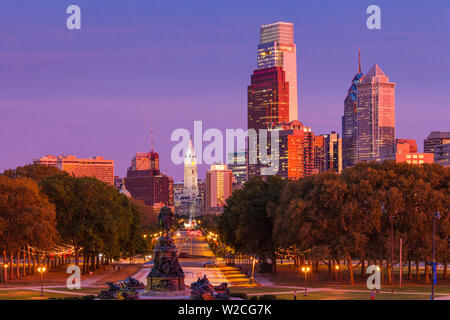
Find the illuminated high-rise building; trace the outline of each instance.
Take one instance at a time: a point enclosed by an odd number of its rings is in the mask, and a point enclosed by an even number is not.
[[[297,77],[297,64],[296,47],[294,40],[293,23],[277,22],[270,24],[264,25],[260,27],[260,42],[258,46],[257,65],[258,69],[264,69],[272,67],[281,67],[286,74],[286,80],[289,86],[289,109],[287,122],[298,120],[298,100]]]
[[[79,159],[72,155],[65,156],[57,156],[57,166],[60,170],[68,173],[77,177],[94,177],[112,186],[114,185],[114,160],[107,160],[102,157],[95,157],[87,159]]]
[[[226,199],[231,195],[232,191],[232,184],[233,176],[232,171],[228,169],[226,164],[213,164],[206,174],[206,214],[214,214],[221,213],[225,204]]]
[[[356,129],[355,141],[356,153],[356,162],[375,160],[379,160],[380,156],[380,149],[394,145],[395,141],[395,83],[389,82],[389,78],[385,74],[378,65],[374,65],[364,77],[361,82],[356,85],[357,90]]]
[[[273,160],[278,158],[278,163],[274,162],[272,165],[276,175],[288,179],[298,179],[307,175],[311,175],[314,171],[314,135],[310,127],[305,127],[299,120],[295,120],[288,123],[280,123],[275,125],[267,131],[267,147],[266,154]],[[258,161],[258,164],[248,164],[249,169],[248,173],[250,178],[254,176],[264,176],[261,168],[269,168],[269,164],[265,165]],[[277,154],[272,154],[272,137],[276,133],[279,139],[273,140],[278,142],[278,148],[273,148]]]
[[[229,153],[227,156],[227,162],[228,168],[232,171],[233,175],[233,184],[244,185],[247,180],[247,176],[246,155],[246,151],[244,150],[240,150],[240,151]]]
[[[356,121],[357,99],[357,84],[359,84],[363,78],[363,74],[361,70],[361,56],[359,51],[358,58],[358,70],[353,78],[351,86],[348,91],[348,93],[344,101],[344,114],[342,118],[342,167],[345,168],[353,166],[356,162]]]
[[[314,157],[315,173],[325,172],[331,170],[340,173],[342,170],[342,140],[336,132],[333,131],[329,134],[325,134],[314,137]]]
[[[94,157],[87,159],[80,159],[72,155],[63,155],[59,156],[47,155],[40,158],[34,159],[32,163],[47,166],[53,166],[76,177],[94,177],[110,185],[115,185],[114,168],[114,160],[107,160],[102,157]]]
[[[153,151],[146,153],[136,153],[136,156],[132,158],[132,162],[131,167],[135,170],[159,170],[159,154]]]
[[[159,154],[153,151],[147,153],[136,153],[136,156],[132,158],[131,165],[127,171],[127,175],[124,179],[124,183],[125,187],[134,199],[138,199],[143,201],[148,205],[157,208],[163,205],[173,206],[174,202],[173,197],[173,179],[159,171]]]
[[[285,78],[285,73],[281,67],[272,67],[270,68],[255,70],[251,78],[251,84],[248,88],[248,128],[257,130],[262,129],[268,129],[274,123],[289,122],[289,88]]]

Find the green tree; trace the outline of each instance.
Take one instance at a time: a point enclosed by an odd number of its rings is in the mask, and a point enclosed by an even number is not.
[[[11,266],[10,271],[11,278],[14,278],[15,274],[12,263],[14,254],[17,254],[16,276],[19,276],[19,265],[20,251],[26,249],[28,245],[34,246],[44,249],[50,248],[58,239],[58,235],[55,226],[55,209],[46,199],[40,195],[38,186],[36,182],[27,178],[23,178],[11,179],[4,176],[0,176],[0,243],[3,253],[3,259],[6,263],[8,254],[10,259]],[[25,274],[25,267],[22,273]]]

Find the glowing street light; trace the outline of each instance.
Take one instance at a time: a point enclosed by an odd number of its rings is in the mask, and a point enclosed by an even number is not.
[[[5,272],[4,270],[4,277],[5,275],[4,280],[4,285],[6,288],[7,278],[7,273],[8,263],[7,265],[5,262],[4,267]]]
[[[42,267],[38,267],[37,271],[40,273],[40,278],[41,288],[41,292],[40,296],[44,296],[43,285],[43,272],[47,271],[46,270],[46,269],[43,265]]]
[[[302,269],[300,269],[304,272],[305,278],[305,287],[304,296],[307,296],[307,274],[310,270],[310,268],[308,267],[302,267]]]
[[[336,265],[335,268],[337,273],[336,284],[336,289],[339,289],[339,267],[340,269],[339,265]]]

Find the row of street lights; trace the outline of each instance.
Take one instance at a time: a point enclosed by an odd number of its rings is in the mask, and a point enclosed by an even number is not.
[[[44,296],[43,285],[43,274],[46,270],[46,267],[44,266],[39,266],[37,269],[37,270],[40,274],[40,281],[41,289],[40,296]],[[3,266],[4,268],[4,287],[6,287],[7,279],[7,272],[8,264],[5,263]]]

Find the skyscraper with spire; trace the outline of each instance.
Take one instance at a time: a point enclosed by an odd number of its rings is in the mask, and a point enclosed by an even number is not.
[[[358,53],[358,68],[357,72],[353,78],[352,82],[347,95],[344,101],[344,114],[342,118],[342,167],[345,168],[353,166],[356,162],[356,121],[357,99],[357,86],[362,80],[364,76],[361,69],[361,53],[359,48]]]
[[[389,78],[376,63],[364,77],[361,82],[356,85],[357,91],[356,126],[356,141],[355,145],[356,149],[356,162],[376,160],[380,160],[380,151],[387,148],[392,148],[395,142],[395,83],[389,81]]]

